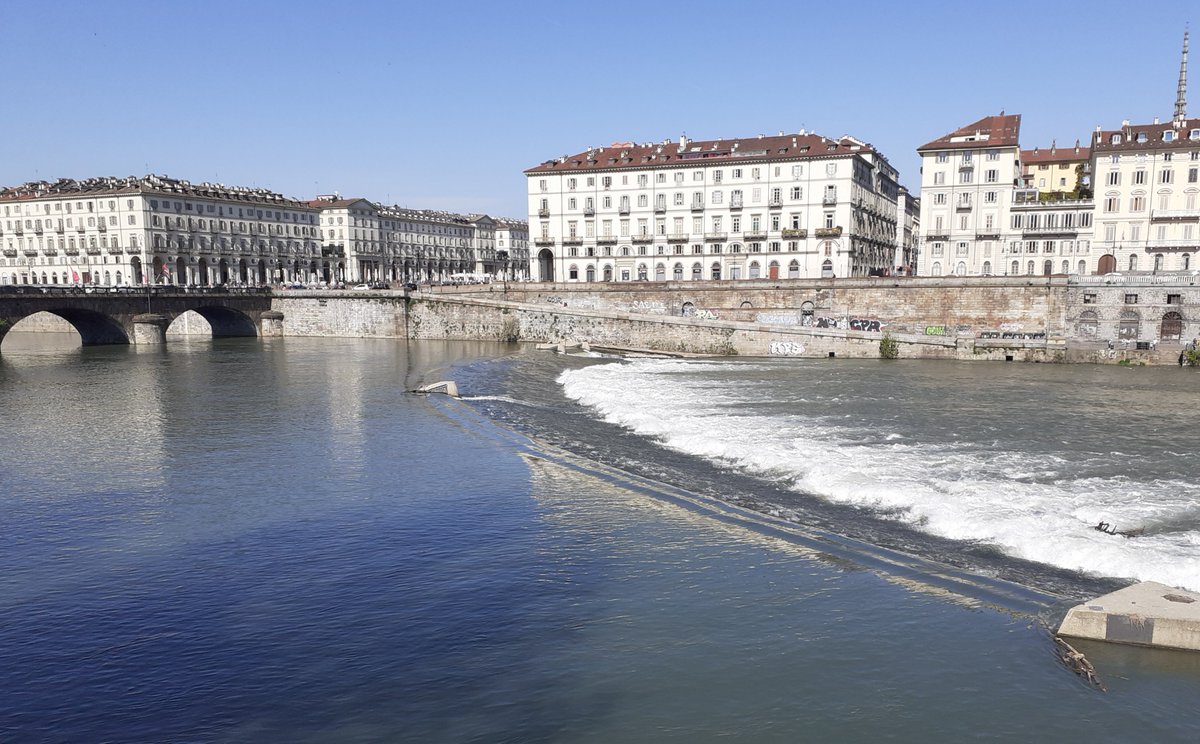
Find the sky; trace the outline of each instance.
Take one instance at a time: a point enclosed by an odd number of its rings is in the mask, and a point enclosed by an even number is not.
[[[27,2],[0,0],[2,87],[0,107],[0,184],[10,186],[33,180],[159,174],[191,180],[268,188],[301,200],[335,192],[402,206],[527,217],[525,169],[555,157],[621,141],[733,138],[805,129],[834,138],[848,133],[875,145],[900,172],[901,183],[918,190],[918,146],[989,114],[1020,113],[1022,147],[1084,144],[1095,127],[1172,117],[1184,27],[1197,7],[1188,3],[1068,2],[947,3],[916,0],[837,2],[460,2],[281,1]],[[1200,56],[1194,54],[1190,115],[1200,114]]]

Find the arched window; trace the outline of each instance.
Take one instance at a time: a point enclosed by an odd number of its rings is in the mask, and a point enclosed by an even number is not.
[[[1138,271],[1138,258],[1137,254],[1130,254],[1128,261],[1128,271]]]
[[[800,278],[800,265],[798,260],[794,259],[788,263],[788,278]]]
[[[697,262],[693,264],[692,271],[692,280],[697,281],[702,280],[702,273],[703,269],[701,264]]]
[[[1061,263],[1061,274],[1070,274],[1070,264],[1069,260],[1063,260]]]
[[[760,264],[756,261],[752,261],[749,266],[749,279],[755,279],[760,278],[761,270]]]
[[[1164,258],[1163,254],[1154,254],[1154,264],[1153,262],[1154,271],[1163,271]]]
[[[674,265],[673,272],[673,279],[676,281],[682,281],[684,274],[684,269],[682,264],[678,263]]]
[[[768,278],[773,280],[779,278],[779,262],[772,260],[768,266]]]
[[[594,266],[587,266],[585,273],[586,281],[590,283],[594,282],[596,274]]]
[[[959,261],[955,268],[955,274],[959,276],[965,276],[967,271],[966,263]]]
[[[1181,266],[1182,270],[1190,270],[1190,254],[1185,253],[1181,255]]]
[[[1049,276],[1053,274],[1053,261],[1048,259],[1044,261],[1043,266],[1043,276]]]
[[[940,262],[934,262],[931,268],[931,276],[942,276],[942,267]]]
[[[1078,332],[1081,337],[1086,338],[1093,338],[1097,335],[1098,325],[1098,318],[1095,311],[1088,310],[1081,313],[1079,317],[1078,326]]]
[[[1126,310],[1121,313],[1118,328],[1118,338],[1124,340],[1136,340],[1139,335],[1139,317],[1136,311]]]
[[[711,265],[710,275],[712,280],[721,280],[721,266],[719,262],[713,262]]]
[[[1011,264],[1010,274],[1015,275],[1019,274],[1019,261],[1015,260]]]
[[[1165,314],[1163,317],[1160,328],[1160,340],[1179,340],[1182,334],[1183,319],[1180,313],[1172,311]]]
[[[648,278],[648,270],[646,264],[640,264],[637,269],[637,279],[640,281],[646,281]]]
[[[655,266],[655,280],[660,282],[666,280],[666,269],[664,264],[660,263]]]
[[[1027,275],[1031,276],[1035,274],[1035,262],[1031,260],[1027,262]]]
[[[1084,275],[1086,272],[1086,260],[1079,260],[1077,266],[1077,273],[1080,275]]]
[[[577,281],[579,276],[578,266],[573,264],[568,267],[568,278],[572,281]]]
[[[613,276],[613,270],[612,266],[605,266],[603,270],[603,282],[612,282]]]
[[[985,276],[990,276],[992,273],[992,266],[990,261],[984,261],[982,268],[982,274]]]

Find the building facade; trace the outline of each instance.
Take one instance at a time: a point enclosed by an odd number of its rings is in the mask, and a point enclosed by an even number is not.
[[[1082,147],[1077,140],[1073,148],[1058,148],[1054,142],[1050,148],[1037,148],[1022,150],[1020,154],[1023,171],[1022,180],[1025,188],[1035,188],[1043,198],[1091,198],[1091,148]]]
[[[528,223],[523,220],[508,218],[496,218],[496,240],[497,262],[500,269],[499,278],[506,280],[519,281],[527,279],[530,259]]]
[[[267,190],[206,183],[196,184],[163,176],[150,175],[140,178],[95,178],[82,181],[33,182],[0,191],[0,251],[0,284],[104,284],[251,285],[290,280],[314,280],[334,270],[320,255],[317,211],[306,204]]]
[[[870,275],[892,272],[896,260],[898,175],[883,156],[870,145],[848,136],[836,140],[803,132],[745,139],[648,143],[619,143],[544,162],[527,170],[531,250],[529,273],[534,280],[571,282],[727,279],[765,279]]]

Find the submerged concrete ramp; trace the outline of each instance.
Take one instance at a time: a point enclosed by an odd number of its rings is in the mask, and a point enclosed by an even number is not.
[[[1200,650],[1200,593],[1173,588],[1157,582],[1143,582],[1078,605],[1070,610],[1059,628],[1059,634],[1064,636],[1154,647],[1193,650]]]

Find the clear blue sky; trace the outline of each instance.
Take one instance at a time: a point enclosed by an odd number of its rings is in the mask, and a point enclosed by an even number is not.
[[[1022,113],[1022,146],[1075,143],[1096,127],[1172,115],[1182,33],[1192,7],[1185,3],[1080,2],[937,3],[904,1],[839,3],[673,2],[226,2],[7,2],[2,12],[4,80],[0,130],[7,145],[0,159],[0,185],[38,179],[164,173],[178,178],[267,187],[300,199],[331,191],[410,206],[525,217],[525,169],[547,159],[615,141],[748,136],[804,128],[832,137],[850,133],[881,148],[914,191],[919,184],[916,146],[990,113]],[[1190,114],[1200,114],[1200,53],[1194,55]]]

